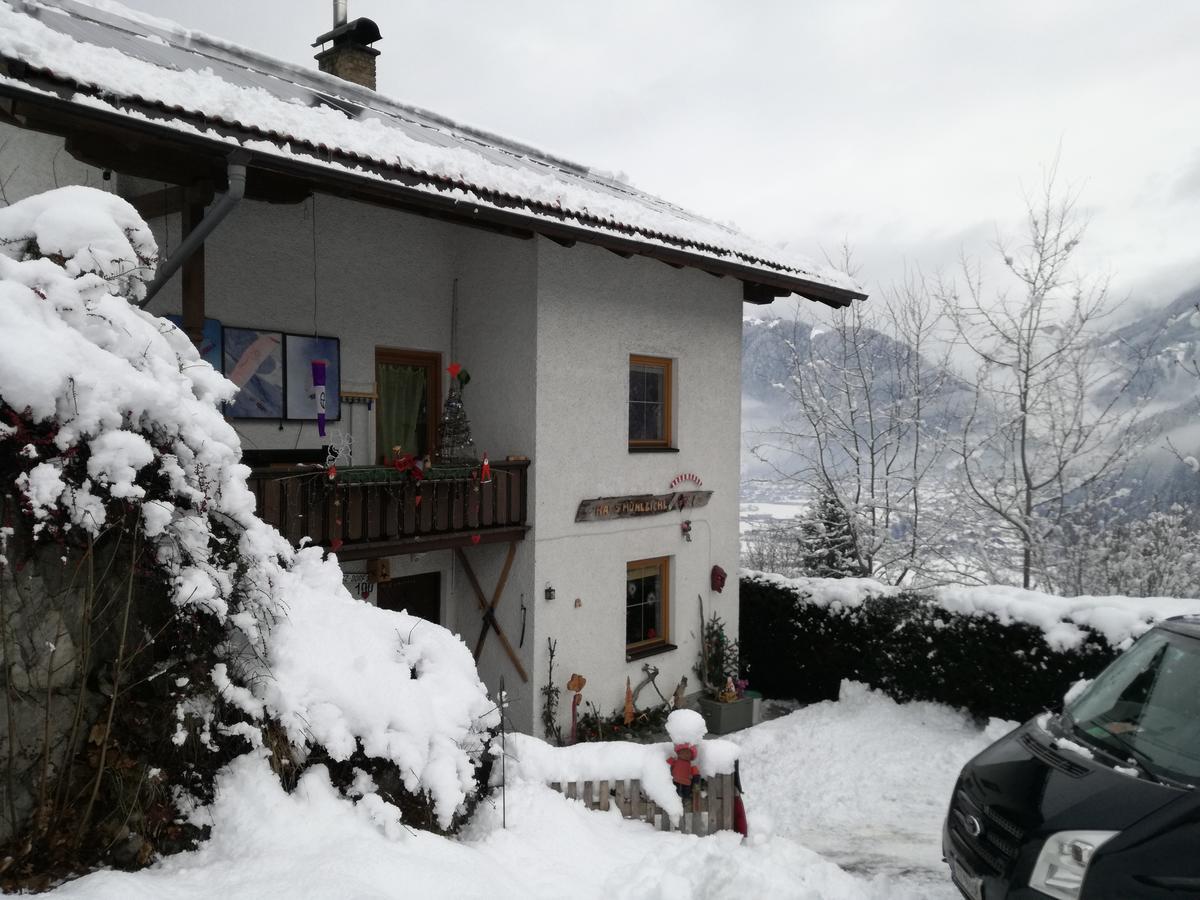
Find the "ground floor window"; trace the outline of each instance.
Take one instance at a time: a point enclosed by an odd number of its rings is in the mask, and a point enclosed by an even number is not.
[[[669,625],[670,577],[669,556],[628,562],[627,567],[626,606],[626,636],[627,650],[642,649],[667,642]]]

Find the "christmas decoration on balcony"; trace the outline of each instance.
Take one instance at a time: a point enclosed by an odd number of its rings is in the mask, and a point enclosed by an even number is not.
[[[446,369],[452,378],[439,425],[440,462],[443,464],[475,466],[476,461],[473,450],[474,443],[468,418],[463,405],[462,392],[470,380],[470,374],[458,363],[453,363]]]
[[[423,480],[424,472],[421,462],[412,454],[404,453],[402,447],[397,446],[392,448],[393,453],[391,466],[394,470],[402,476],[406,476],[406,480],[416,484]]]

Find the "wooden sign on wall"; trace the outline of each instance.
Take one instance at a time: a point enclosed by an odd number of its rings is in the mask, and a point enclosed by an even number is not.
[[[665,494],[649,494],[589,499],[580,502],[575,518],[576,522],[600,521],[662,514],[672,511],[706,506],[713,491],[676,491]]]

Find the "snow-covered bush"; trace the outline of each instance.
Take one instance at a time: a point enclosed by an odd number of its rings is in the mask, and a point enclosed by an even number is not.
[[[129,203],[102,191],[69,186],[0,209],[0,622],[9,701],[2,734],[10,784],[23,783],[23,807],[11,792],[2,804],[12,883],[37,887],[39,871],[65,871],[100,858],[131,866],[186,844],[197,834],[181,824],[179,812],[211,798],[212,775],[220,764],[248,750],[266,753],[289,785],[306,766],[323,763],[351,796],[378,795],[401,805],[414,823],[450,829],[476,787],[474,772],[497,716],[463,642],[436,625],[355,601],[343,587],[340,570],[318,547],[297,551],[256,516],[236,434],[219,412],[236,388],[202,360],[180,329],[135,307],[153,273],[157,251],[150,231]]]
[[[1168,510],[1153,510],[1143,518],[1127,516],[1108,521],[1097,519],[1073,530],[1068,546],[1051,574],[1071,593],[1112,593],[1133,596],[1200,596],[1200,531],[1190,526],[1191,512],[1174,503]]]
[[[740,640],[745,674],[765,695],[810,701],[836,699],[842,679],[863,682],[899,700],[935,701],[964,709],[981,718],[1024,719],[1056,705],[1075,681],[1094,676],[1157,619],[1200,612],[1200,600],[1167,598],[1093,597],[1064,598],[1011,587],[946,587],[923,592],[906,591],[867,579],[791,578],[743,570],[740,579]]]

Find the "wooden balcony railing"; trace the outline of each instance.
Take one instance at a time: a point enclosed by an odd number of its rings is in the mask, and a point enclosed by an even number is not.
[[[421,552],[482,543],[521,540],[528,529],[527,487],[529,460],[491,463],[492,481],[483,484],[471,477],[427,478],[415,484],[379,467],[339,467],[337,480],[330,480],[324,470],[259,469],[252,472],[248,483],[256,495],[258,514],[296,545],[307,536],[312,542],[335,550],[343,560]]]

